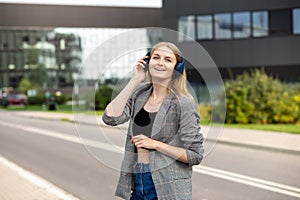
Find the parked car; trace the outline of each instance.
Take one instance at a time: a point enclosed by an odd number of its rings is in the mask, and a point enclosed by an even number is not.
[[[22,94],[11,94],[7,96],[7,104],[10,105],[26,105],[27,103],[27,99],[26,95]]]

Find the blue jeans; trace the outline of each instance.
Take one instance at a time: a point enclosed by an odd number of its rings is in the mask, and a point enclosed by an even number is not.
[[[150,170],[149,165],[150,164],[138,163],[137,163],[135,167],[134,180],[134,187],[130,200],[156,200],[158,199]]]

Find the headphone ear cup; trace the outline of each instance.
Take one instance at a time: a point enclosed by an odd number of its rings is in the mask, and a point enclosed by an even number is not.
[[[182,61],[176,64],[175,69],[175,70],[181,74],[183,74],[184,68],[184,59],[182,56]]]
[[[145,58],[144,61],[148,64],[149,64],[150,58],[150,51],[144,56],[148,56],[148,58]]]

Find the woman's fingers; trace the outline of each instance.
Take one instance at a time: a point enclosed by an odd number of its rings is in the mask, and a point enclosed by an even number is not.
[[[133,136],[131,140],[131,142],[135,143],[144,139],[147,138],[146,136],[142,135],[136,135],[138,136]]]
[[[144,68],[144,65],[148,63],[143,59],[147,58],[147,56],[144,56],[142,59],[138,60],[137,64],[136,65],[137,67],[141,67]]]
[[[131,140],[132,144],[133,142],[134,144],[137,148],[142,147],[140,148],[154,149],[155,147],[155,143],[156,141],[144,135],[136,135],[138,136],[133,136]]]

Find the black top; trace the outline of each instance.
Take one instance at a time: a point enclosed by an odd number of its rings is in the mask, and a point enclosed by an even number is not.
[[[154,120],[156,116],[157,112],[147,112],[143,107],[137,114],[134,119],[133,128],[132,126],[134,136],[142,134],[148,137],[151,137],[151,134]]]

